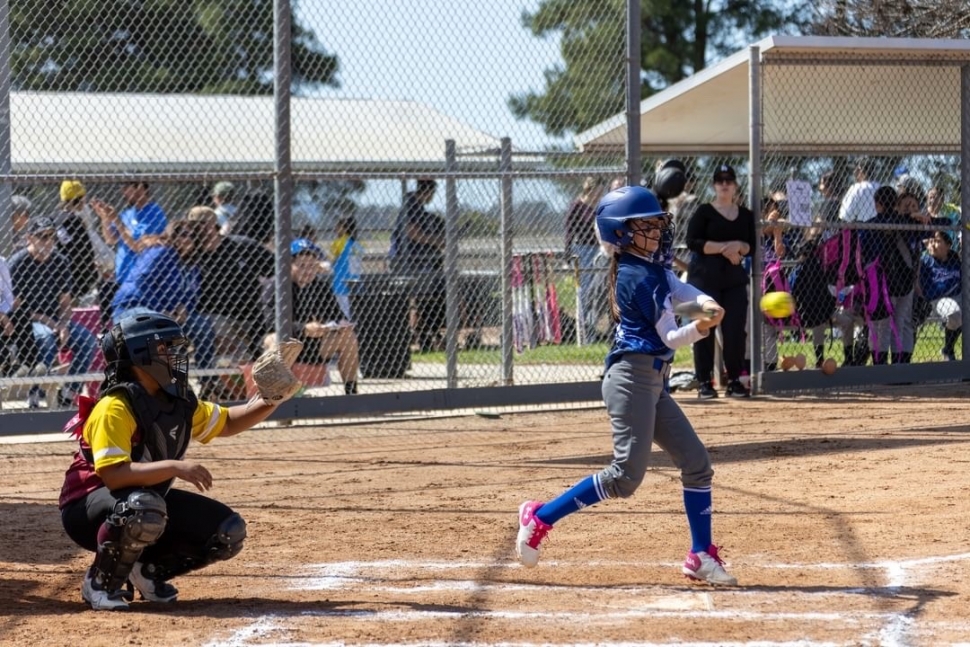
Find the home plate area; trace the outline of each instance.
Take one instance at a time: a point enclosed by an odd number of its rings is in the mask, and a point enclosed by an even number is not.
[[[687,583],[662,586],[648,582],[669,582],[678,563],[549,561],[529,570],[514,563],[409,561],[337,562],[308,565],[287,579],[294,597],[327,601],[312,611],[270,613],[253,619],[229,635],[212,637],[206,647],[375,645],[436,646],[452,645],[522,647],[600,645],[609,647],[663,645],[814,646],[833,645],[909,646],[914,645],[970,645],[970,625],[956,600],[953,592],[934,589],[931,583],[949,580],[967,567],[970,553],[875,563],[759,564],[753,555],[731,568],[755,584],[725,589]]]

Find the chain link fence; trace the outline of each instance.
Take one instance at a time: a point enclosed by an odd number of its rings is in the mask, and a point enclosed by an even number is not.
[[[239,400],[252,392],[247,367],[280,328],[307,341],[297,367],[307,386],[304,396],[389,393],[440,388],[595,381],[609,340],[601,282],[603,263],[587,240],[566,241],[566,218],[579,196],[593,206],[604,188],[625,171],[623,155],[582,155],[565,138],[568,123],[592,125],[622,110],[625,78],[623,2],[598,3],[551,28],[539,8],[508,3],[500,14],[417,3],[393,8],[369,2],[343,6],[282,2],[146,3],[38,3],[8,2],[9,56],[0,62],[0,75],[9,90],[9,138],[0,137],[0,157],[11,151],[0,200],[12,203],[12,217],[0,223],[0,249],[11,275],[0,368],[3,412],[72,408],[75,394],[96,392],[102,366],[97,337],[135,307],[167,312],[181,321],[191,342],[191,379],[198,394],[217,401]],[[611,98],[565,74],[558,61],[582,41],[594,46],[592,75],[615,88]],[[572,103],[555,102],[556,91],[574,94]],[[550,126],[518,117],[540,113]]]

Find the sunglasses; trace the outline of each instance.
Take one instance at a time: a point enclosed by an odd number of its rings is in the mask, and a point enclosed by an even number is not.
[[[736,182],[734,178],[722,176],[723,177],[715,177],[713,181],[714,184],[732,183]]]

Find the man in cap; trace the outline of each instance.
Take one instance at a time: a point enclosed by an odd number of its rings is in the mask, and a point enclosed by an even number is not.
[[[114,252],[101,237],[98,231],[98,219],[87,203],[87,192],[85,186],[79,180],[64,180],[60,187],[60,212],[53,217],[57,228],[58,250],[68,258],[75,283],[76,296],[80,298],[93,292],[103,277],[113,269],[113,260]]]
[[[93,334],[82,325],[71,320],[73,300],[74,281],[68,259],[57,250],[56,229],[53,220],[47,217],[33,217],[27,227],[28,246],[14,254],[10,261],[11,282],[14,295],[25,315],[32,320],[33,334],[41,356],[41,362],[49,366],[55,365],[59,348],[65,347],[73,353],[67,373],[76,374],[87,370],[95,354],[96,340]],[[57,394],[56,403],[61,406],[71,406],[80,386],[76,383],[63,385]],[[33,387],[31,405],[36,407],[40,389]]]

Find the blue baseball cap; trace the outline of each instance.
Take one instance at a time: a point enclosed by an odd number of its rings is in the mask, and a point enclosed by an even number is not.
[[[291,256],[295,257],[302,254],[311,254],[320,259],[326,258],[325,252],[317,245],[310,240],[305,238],[299,238],[292,241],[290,245],[290,252]]]

